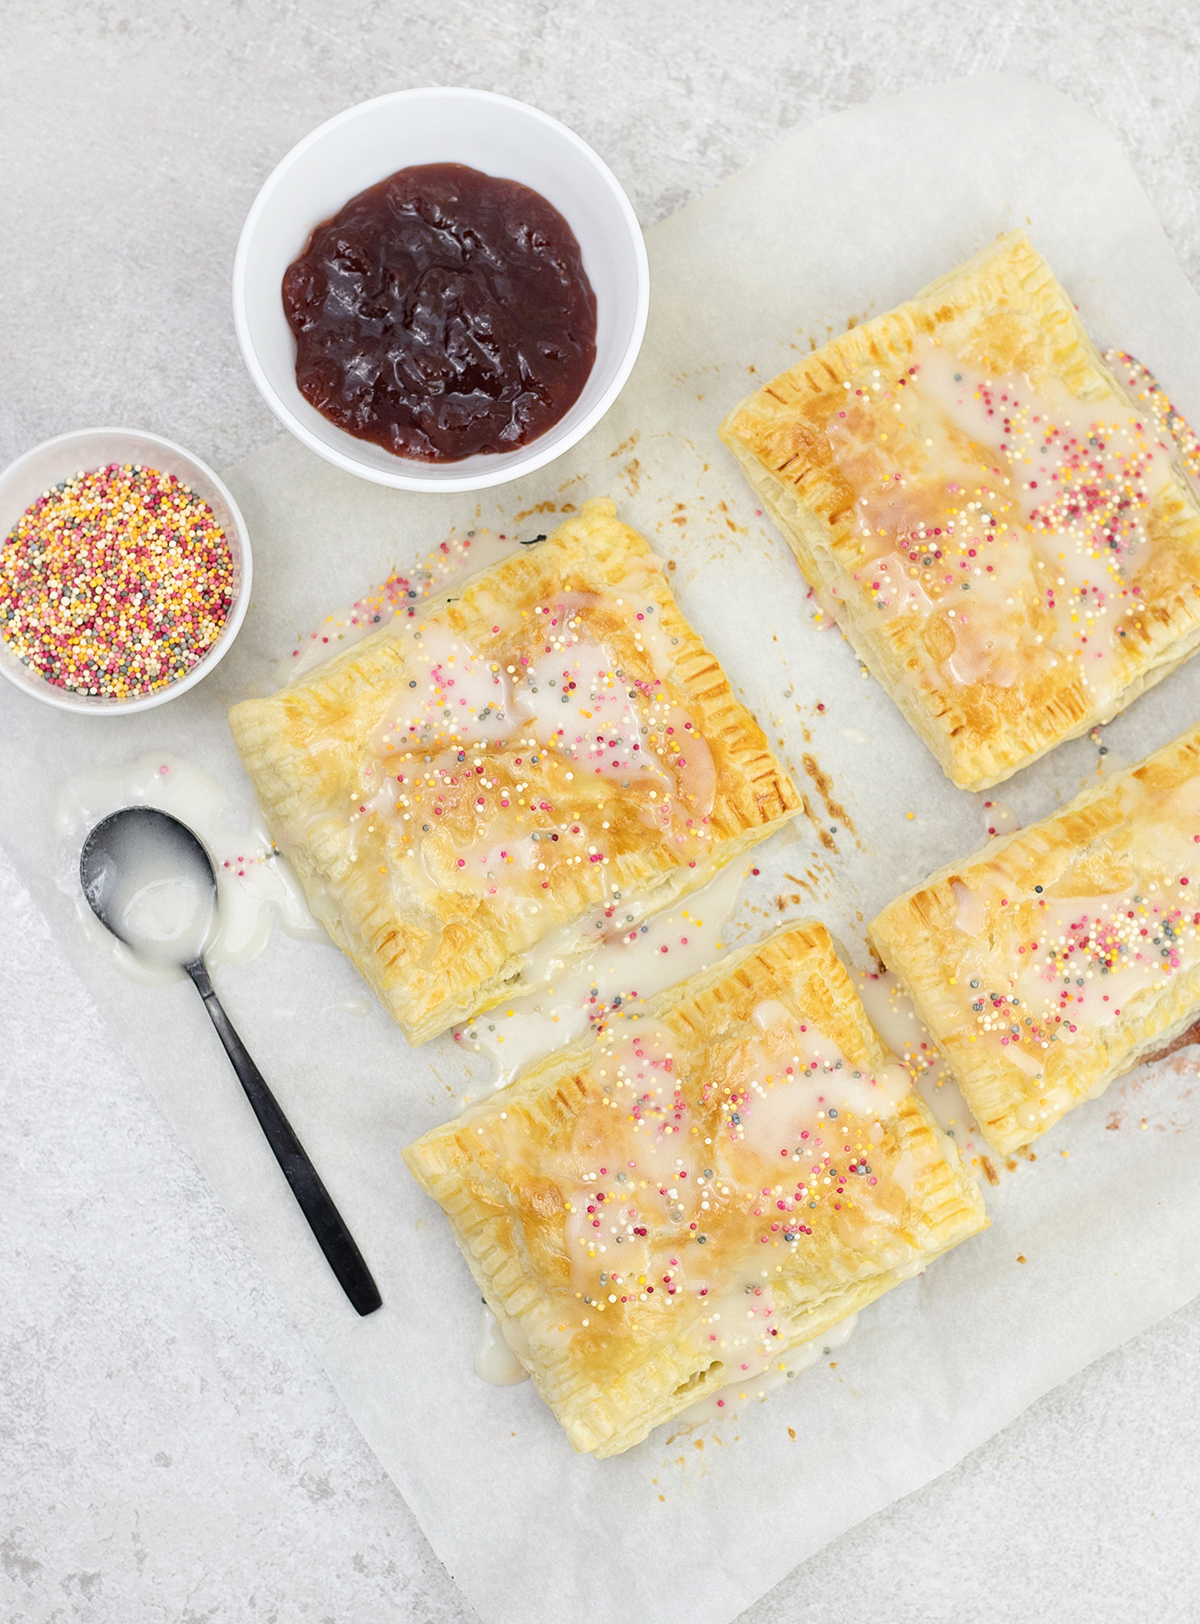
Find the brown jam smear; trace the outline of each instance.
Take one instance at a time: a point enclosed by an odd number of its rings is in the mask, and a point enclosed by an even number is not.
[[[297,343],[296,376],[300,392],[327,419],[356,437],[374,442],[397,456],[436,462],[456,461],[477,453],[510,451],[546,433],[577,401],[595,361],[596,303],[576,239],[564,217],[533,189],[449,162],[405,168],[351,199],[334,218],[315,228],[302,255],[287,268],[282,285],[284,309]]]

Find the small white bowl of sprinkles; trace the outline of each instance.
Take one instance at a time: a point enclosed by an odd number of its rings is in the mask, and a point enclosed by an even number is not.
[[[236,637],[248,605],[253,570],[245,524],[230,491],[212,470],[177,444],[146,432],[101,428],[67,433],[32,449],[0,475],[0,674],[28,694],[60,709],[97,714],[128,714],[164,703],[196,685],[221,659]]]

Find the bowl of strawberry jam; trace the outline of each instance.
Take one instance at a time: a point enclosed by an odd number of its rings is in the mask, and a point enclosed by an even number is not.
[[[565,126],[521,102],[479,91],[449,88],[398,92],[351,108],[314,131],[285,157],[260,191],[243,228],[234,270],[234,316],[245,361],[264,399],[284,425],[314,451],[350,473],[397,488],[454,492],[505,483],[548,463],[578,442],[611,407],[637,358],[648,309],[648,271],[642,234],[624,191],[598,156]]]

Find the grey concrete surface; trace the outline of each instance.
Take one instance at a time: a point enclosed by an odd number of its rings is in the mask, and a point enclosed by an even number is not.
[[[426,83],[469,83],[519,96],[566,120],[610,161],[647,225],[737,170],[789,126],[872,98],[967,73],[1010,68],[1072,94],[1115,128],[1192,281],[1200,285],[1200,24],[1196,1],[873,4],[551,3],[274,0],[4,4],[0,16],[0,462],[55,432],[104,420],[154,428],[223,466],[277,432],[240,365],[229,314],[228,277],[241,219],[267,170],[308,129],[342,107],[385,90]],[[7,1624],[240,1624],[244,1621],[455,1624],[473,1618],[209,1190],[159,1117],[6,864],[0,861],[0,930],[6,970],[0,1004],[0,1618]],[[1195,1620],[1199,1615],[1200,1304],[1194,1304],[1053,1392],[950,1473],[845,1535],[746,1611],[741,1624],[904,1624]]]

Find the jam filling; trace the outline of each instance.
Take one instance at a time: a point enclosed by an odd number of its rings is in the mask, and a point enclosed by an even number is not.
[[[303,397],[336,426],[401,457],[441,463],[512,450],[541,436],[566,414],[579,397],[595,361],[596,303],[575,236],[563,216],[534,190],[457,163],[405,168],[349,200],[336,216],[315,228],[304,251],[286,270],[282,287],[284,308],[297,344],[296,379]]]

